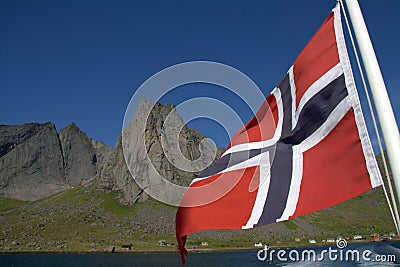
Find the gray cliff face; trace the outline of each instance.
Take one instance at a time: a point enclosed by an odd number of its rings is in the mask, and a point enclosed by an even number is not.
[[[64,167],[66,182],[73,186],[79,185],[83,182],[91,178],[96,175],[96,171],[97,157],[96,152],[89,137],[74,124],[70,124],[59,132],[59,137],[61,144],[62,151],[64,159]]]
[[[113,149],[99,141],[92,140],[74,124],[70,124],[58,133],[57,132],[54,125],[50,123],[43,124],[35,123],[26,124],[14,126],[0,125],[0,196],[25,200],[36,200],[70,188],[77,185],[84,185],[89,183],[92,178],[96,175],[98,170]]]
[[[93,185],[97,190],[105,192],[117,192],[120,203],[127,205],[145,201],[149,198],[143,187],[148,188],[158,184],[157,190],[164,196],[172,195],[173,191],[168,185],[170,183],[186,187],[197,174],[215,160],[220,151],[200,133],[187,127],[182,119],[177,113],[173,105],[163,105],[147,100],[143,100],[130,124],[121,133],[114,148],[110,147],[99,141],[90,138],[74,124],[69,125],[57,133],[54,125],[50,123],[42,124],[32,123],[15,126],[0,125],[0,197],[7,197],[25,200],[35,200],[78,185],[84,186]],[[162,177],[162,182],[157,181],[157,177]],[[183,192],[178,193],[179,199]]]
[[[130,124],[125,128],[119,138],[113,151],[100,172],[96,180],[96,186],[101,190],[109,192],[113,191],[120,192],[120,203],[125,204],[131,204],[144,201],[149,198],[142,188],[159,183],[156,179],[158,175],[168,181],[178,185],[187,186],[198,173],[201,166],[208,166],[207,162],[214,162],[216,155],[216,147],[197,131],[187,128],[182,119],[177,113],[173,105],[163,105],[147,100],[143,100]],[[162,193],[167,196],[172,193],[168,186],[160,185]],[[139,187],[137,181],[142,185]]]
[[[95,151],[96,157],[96,173],[98,173],[110,155],[113,150],[113,148],[100,141],[98,141],[93,139],[89,139],[91,140],[91,143]]]
[[[0,157],[6,154],[18,145],[24,142],[30,138],[38,132],[42,126],[41,124],[37,123],[28,123],[28,124],[12,126],[4,125],[0,125]]]
[[[143,190],[139,187],[132,177],[126,164],[125,159],[123,154],[122,143],[122,135],[120,134],[114,148],[109,155],[107,159],[103,165],[98,175],[95,179],[95,187],[99,190],[107,193],[116,192],[120,193],[118,197],[121,204],[128,205],[135,204],[133,203],[146,201],[149,197],[145,194],[143,194]]]
[[[0,157],[0,196],[25,200],[33,200],[47,196],[59,191],[69,189],[71,186],[65,181],[63,156],[61,152],[61,147],[56,130],[53,124],[49,123],[43,124],[32,123],[16,126],[0,126],[0,146],[1,150]]]

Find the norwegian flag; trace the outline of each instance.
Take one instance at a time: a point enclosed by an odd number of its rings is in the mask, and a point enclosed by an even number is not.
[[[346,48],[342,29],[339,6],[337,5],[295,61],[284,78],[266,99],[254,118],[238,131],[219,160],[194,179],[183,197],[176,215],[176,235],[183,265],[187,251],[184,247],[188,234],[205,229],[245,229],[289,219],[332,206],[352,198],[374,187],[380,186],[382,182],[363,117]]]

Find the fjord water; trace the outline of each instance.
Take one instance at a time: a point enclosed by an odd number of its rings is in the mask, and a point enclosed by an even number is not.
[[[371,261],[336,261],[330,261],[327,256],[324,261],[311,262],[307,261],[289,262],[281,262],[275,258],[273,262],[267,261],[259,261],[257,257],[258,250],[248,250],[225,252],[191,252],[187,260],[187,266],[204,266],[208,267],[217,266],[299,266],[400,266],[400,241],[395,242],[370,243],[356,244],[350,244],[344,250],[348,249],[360,251],[370,250],[372,253],[369,257]],[[50,266],[139,266],[181,266],[179,257],[177,253],[117,253],[113,254],[0,254],[0,266],[41,266],[45,267]],[[377,255],[394,255],[396,259],[390,262],[378,262],[374,260]],[[311,249],[315,250],[318,258],[322,251],[328,247],[311,247],[296,249],[301,254],[302,250]],[[336,245],[331,248],[337,249]],[[288,252],[292,249],[285,249]]]

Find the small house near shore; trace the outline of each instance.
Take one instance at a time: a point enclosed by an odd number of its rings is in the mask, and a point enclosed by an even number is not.
[[[164,247],[168,245],[166,240],[159,240],[158,243],[159,246]]]
[[[121,248],[122,250],[126,250],[127,251],[132,249],[132,244],[124,244],[126,245],[122,245]]]

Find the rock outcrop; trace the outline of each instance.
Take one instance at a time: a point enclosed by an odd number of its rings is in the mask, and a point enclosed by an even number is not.
[[[215,160],[217,152],[216,147],[199,132],[188,128],[176,111],[174,105],[163,105],[147,100],[143,100],[131,122],[126,126],[119,138],[113,151],[99,173],[95,183],[98,189],[107,192],[120,192],[120,202],[124,204],[131,204],[147,200],[148,196],[143,188],[150,188],[157,184],[161,188],[159,193],[165,197],[173,194],[171,187],[168,182],[181,186],[187,186],[197,174]],[[136,183],[139,182],[141,186]]]
[[[96,175],[98,170],[113,149],[99,141],[91,139],[73,123],[69,125],[57,133],[55,126],[51,123],[40,124],[38,123],[27,123],[27,124],[12,126],[4,125],[0,125],[0,196],[25,200],[36,200],[70,188],[73,186],[87,184]]]
[[[84,181],[89,179],[96,175],[96,171],[97,157],[95,149],[92,144],[92,142],[86,134],[82,131],[73,123],[72,123],[60,131],[59,134],[64,161],[64,169],[66,182],[73,186],[80,185]]]
[[[33,200],[48,196],[59,191],[65,190],[71,187],[65,180],[64,171],[64,162],[60,143],[57,132],[54,125],[50,123],[43,124],[33,123],[15,126],[0,125],[0,196],[25,200]]]
[[[163,197],[176,194],[175,198],[180,198],[185,186],[203,169],[210,165],[220,153],[212,143],[200,133],[186,126],[173,105],[163,105],[147,100],[143,100],[131,122],[124,129],[119,136],[114,149],[99,141],[90,138],[74,124],[69,125],[57,133],[55,126],[51,123],[42,124],[31,123],[15,126],[0,125],[0,197],[7,197],[25,200],[35,200],[78,185],[93,185],[98,190],[106,192],[116,192],[121,203],[127,205],[145,201],[149,198],[146,189],[155,187]],[[182,192],[173,192],[172,186],[177,185]],[[156,179],[161,178],[161,182]]]
[[[114,148],[109,155],[107,159],[99,172],[99,174],[95,177],[94,182],[95,188],[100,191],[108,193],[114,192],[119,193],[118,198],[121,204],[128,205],[135,204],[133,203],[146,201],[148,199],[148,195],[143,193],[143,189],[139,187],[132,177],[124,159],[122,144],[122,135],[120,134]]]

